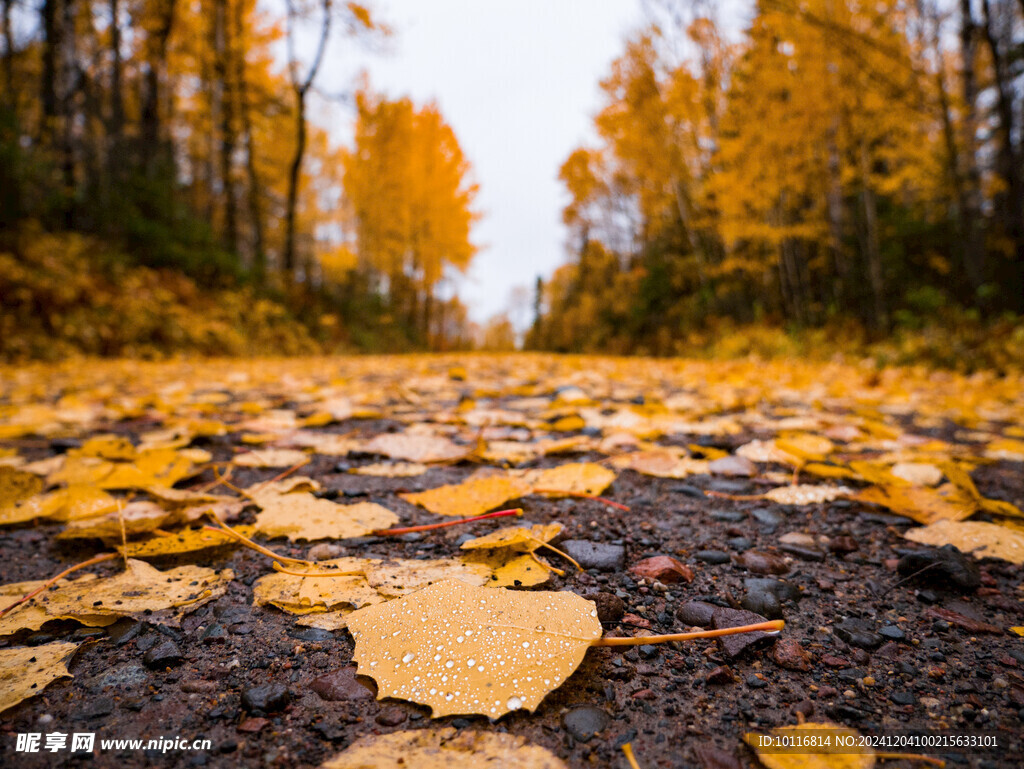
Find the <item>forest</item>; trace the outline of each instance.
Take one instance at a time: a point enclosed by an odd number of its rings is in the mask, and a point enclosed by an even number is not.
[[[1024,309],[1024,15],[1020,0],[883,2],[759,0],[751,24],[737,43],[709,16],[675,3],[657,3],[653,24],[632,38],[601,84],[605,103],[593,120],[599,143],[575,150],[559,171],[570,201],[563,211],[572,258],[536,289],[537,315],[526,344],[557,351],[678,353],[686,350],[686,337],[719,331],[727,324],[864,330],[871,338],[941,320],[953,328],[1001,318],[1011,327]]]
[[[187,3],[176,0],[47,0],[34,6],[3,0],[3,97],[0,113],[0,287],[4,295],[1,353],[9,357],[50,357],[70,349],[95,354],[157,354],[178,349],[206,354],[333,349],[462,347],[467,343],[466,310],[453,293],[437,294],[449,271],[465,271],[476,250],[470,238],[476,188],[456,137],[435,105],[386,99],[364,80],[346,97],[355,105],[355,136],[352,146],[341,146],[316,116],[317,77],[332,48],[379,45],[390,30],[360,4],[294,0],[277,10],[250,0]]]

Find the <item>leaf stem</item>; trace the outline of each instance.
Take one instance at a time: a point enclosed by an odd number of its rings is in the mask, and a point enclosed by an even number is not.
[[[96,564],[112,560],[118,557],[118,552],[98,555],[78,564],[71,566],[47,581],[37,589],[29,593],[0,611],[0,617],[2,617],[18,606],[30,600],[50,587],[58,581],[68,575],[83,568]]]
[[[520,508],[511,509],[493,512],[478,516],[437,523],[418,526],[375,530],[371,532],[374,536],[398,536],[410,533],[414,533],[438,529],[483,520],[514,515],[522,516],[524,511]]]
[[[239,541],[243,545],[277,561],[310,565],[312,562],[305,560],[292,558],[280,555],[269,549],[258,544],[230,527],[218,518],[211,511],[207,514],[217,525],[216,527],[208,526],[202,527],[207,530],[218,531],[225,533]]]
[[[632,511],[629,506],[611,500],[604,497],[569,491],[553,489],[534,488],[531,493],[558,495],[564,497],[569,497],[587,499],[599,502],[627,512]]]
[[[628,742],[622,745],[622,750],[631,768],[632,769],[641,769],[641,768],[635,757],[634,753],[632,749],[631,743]]]
[[[626,637],[606,637],[595,640],[591,646],[626,646],[652,644],[707,638],[713,638],[735,634],[759,631],[763,632],[776,633],[782,630],[785,624],[783,620],[772,620],[766,622],[734,627],[694,632],[648,636]]]

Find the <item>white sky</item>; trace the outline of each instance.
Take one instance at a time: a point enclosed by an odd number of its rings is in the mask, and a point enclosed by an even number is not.
[[[532,289],[536,275],[548,276],[565,258],[561,209],[567,200],[557,179],[558,168],[576,146],[595,141],[590,121],[601,105],[599,81],[607,75],[612,60],[622,52],[626,36],[644,21],[639,0],[379,0],[371,5],[396,32],[385,55],[354,54],[351,41],[336,40],[318,86],[331,93],[350,88],[354,63],[367,69],[372,87],[392,98],[408,95],[418,103],[435,100],[475,169],[475,181],[481,185],[476,207],[485,215],[475,228],[475,241],[483,248],[457,290],[477,322],[507,308],[510,290],[518,284]]]

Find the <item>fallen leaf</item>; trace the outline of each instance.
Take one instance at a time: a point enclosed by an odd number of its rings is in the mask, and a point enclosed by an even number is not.
[[[234,575],[230,569],[215,570],[191,565],[160,571],[141,560],[129,559],[126,570],[109,577],[97,578],[91,575],[75,580],[61,580],[40,596],[18,606],[0,618],[0,637],[22,629],[36,630],[51,619],[73,619],[89,626],[107,626],[121,617],[145,614],[153,622],[152,613],[182,608],[178,615],[195,609],[223,594]],[[25,595],[43,585],[45,580],[0,586],[0,596],[16,598]],[[172,614],[166,619],[173,624],[177,618]]]
[[[360,475],[395,478],[400,477],[413,477],[425,473],[429,468],[426,464],[407,462],[398,462],[394,463],[379,463],[353,468],[349,472]]]
[[[381,561],[371,561],[366,573],[367,581],[385,597],[392,598],[404,596],[440,581],[453,579],[475,586],[486,585],[491,575],[491,570],[487,565],[462,559],[445,559],[423,560],[393,559]]]
[[[936,486],[941,482],[943,475],[942,471],[934,465],[927,463],[901,462],[893,465],[890,471],[892,475],[916,486]]]
[[[57,642],[30,647],[15,647],[0,650],[0,713],[33,696],[40,693],[51,683],[59,679],[73,677],[67,665],[71,658],[83,644],[70,642]]]
[[[390,458],[425,464],[453,461],[465,457],[469,451],[467,447],[457,445],[445,437],[429,435],[412,435],[401,433],[390,433],[377,436],[362,446],[361,450],[367,453],[381,454]]]
[[[852,752],[791,752],[785,751],[773,752],[760,746],[758,733],[746,733],[743,739],[754,751],[762,765],[769,769],[870,769],[875,766],[876,758],[873,750],[869,747],[859,748],[847,748]],[[861,736],[857,731],[849,728],[828,723],[806,723],[776,728],[771,731],[771,735],[778,737],[796,734],[811,738],[813,731],[827,731],[833,735],[832,744],[836,742],[836,737],[853,740],[855,745]]]
[[[256,449],[236,455],[232,461],[237,466],[253,468],[277,468],[290,467],[306,463],[310,460],[310,456],[304,452],[290,449]]]
[[[127,550],[121,549],[130,558],[142,559],[156,558],[187,553],[196,553],[214,548],[239,546],[239,540],[224,532],[212,530],[208,528],[187,528],[172,534],[152,536],[146,539],[127,542]],[[251,537],[255,530],[253,526],[235,526],[234,531],[246,537]]]
[[[491,769],[566,769],[566,765],[545,748],[527,743],[524,738],[505,733],[455,729],[450,727],[438,730],[414,730],[393,732],[385,735],[363,737],[355,741],[348,749],[321,765],[321,769],[366,769],[371,766],[380,769],[477,769],[482,766]]]
[[[269,537],[286,536],[290,540],[343,539],[364,536],[377,529],[387,529],[399,521],[398,516],[383,506],[374,503],[364,502],[351,505],[340,505],[307,492],[298,492],[281,495],[261,495],[256,500],[263,510],[256,517],[256,530]]]
[[[401,498],[411,503],[416,504],[436,514],[458,517],[471,517],[483,514],[500,506],[511,500],[528,495],[532,489],[532,484],[524,478],[500,475],[495,477],[472,478],[458,484],[451,484],[420,492],[399,494]]]
[[[394,697],[430,706],[433,718],[457,714],[480,714],[495,718],[517,709],[534,710],[551,690],[562,684],[579,665],[590,645],[602,635],[594,604],[570,592],[520,592],[497,588],[478,588],[450,578],[394,601],[361,609],[348,616],[348,627],[354,638],[357,673],[376,679],[379,699]]]
[[[911,529],[904,534],[907,539],[924,544],[940,547],[947,544],[952,544],[962,552],[969,553],[978,558],[988,557],[997,558],[1017,564],[1024,564],[1024,533],[992,523],[967,521],[939,520],[925,526]]]
[[[612,458],[611,463],[622,469],[630,469],[648,476],[682,479],[694,474],[708,473],[708,461],[693,459],[673,450],[665,449],[654,449],[622,455]]]
[[[486,535],[466,541],[460,547],[465,550],[509,548],[521,553],[530,553],[549,542],[559,535],[564,528],[559,522],[546,525],[535,525],[530,528],[520,527],[506,527],[498,529]]]
[[[547,469],[530,471],[525,476],[536,492],[549,496],[558,496],[559,494],[593,496],[601,494],[616,478],[616,473],[596,463],[570,463]]]
[[[0,514],[7,508],[12,507],[18,503],[35,495],[43,490],[43,482],[39,477],[29,472],[5,466],[0,466]]]
[[[850,489],[842,487],[803,485],[793,485],[775,488],[763,494],[761,498],[785,505],[796,505],[800,506],[828,502],[847,497],[852,493]]]
[[[936,489],[910,486],[873,486],[863,489],[850,497],[857,501],[879,505],[918,522],[926,524],[942,519],[958,521],[966,519],[978,510],[976,501],[963,491],[952,484],[946,483]]]

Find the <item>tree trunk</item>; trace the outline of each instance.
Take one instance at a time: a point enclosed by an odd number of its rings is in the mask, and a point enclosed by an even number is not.
[[[12,14],[13,0],[2,0],[2,14],[4,45],[5,46],[3,63],[4,81],[4,100],[12,109],[16,110],[18,105],[17,88],[14,73],[14,42]]]
[[[252,236],[252,256],[251,269],[254,277],[259,285],[265,281],[267,267],[262,209],[260,197],[261,187],[255,161],[255,153],[244,52],[239,45],[233,59],[235,67],[235,80],[238,91],[238,106],[246,156],[246,170],[248,178],[247,200]],[[241,41],[245,40],[244,13],[244,3],[236,0],[235,9],[235,40]]]
[[[141,115],[142,154],[148,177],[153,177],[167,153],[164,145],[161,115],[162,85],[166,75],[167,48],[175,17],[176,0],[164,0],[159,24],[146,43],[147,56],[144,94]]]
[[[40,125],[40,142],[45,145],[51,144],[55,130],[57,117],[58,87],[58,58],[61,48],[60,0],[44,0],[41,9],[41,22],[43,31],[41,92],[42,118]]]
[[[869,282],[872,296],[871,319],[870,325],[877,330],[885,329],[888,324],[885,300],[877,218],[877,203],[875,194],[870,184],[870,172],[867,148],[862,145],[860,149],[860,158],[862,189],[861,195],[864,215],[865,255],[867,261]]]
[[[219,125],[214,125],[213,130],[219,129],[219,170],[223,200],[224,246],[233,253],[238,254],[237,194],[234,181],[233,160],[236,145],[235,122],[233,112],[234,100],[232,90],[232,79],[229,64],[232,53],[232,45],[228,19],[228,0],[215,0],[211,23],[211,33],[214,58],[214,73],[212,118],[219,118]]]
[[[964,270],[975,292],[971,299],[976,304],[979,300],[977,290],[984,282],[984,251],[981,247],[981,176],[977,161],[977,125],[976,106],[978,94],[974,67],[977,53],[977,32],[972,13],[971,0],[960,0],[960,40],[961,46],[963,115],[961,121],[963,170],[962,177],[964,184],[961,206],[967,236],[964,251]]]
[[[296,91],[296,148],[289,171],[286,214],[285,244],[284,251],[283,267],[287,281],[294,281],[296,261],[296,214],[301,170],[306,148],[307,134],[306,114],[305,110],[306,90],[301,88]]]
[[[121,53],[120,0],[110,0],[110,25],[112,60],[111,79],[111,111],[110,122],[111,164],[119,163],[120,159],[121,140],[123,136],[124,126],[123,75],[123,65]]]

